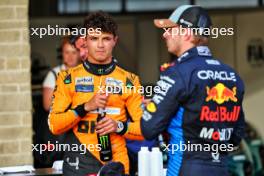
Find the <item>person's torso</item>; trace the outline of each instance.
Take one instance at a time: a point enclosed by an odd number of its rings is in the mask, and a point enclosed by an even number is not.
[[[68,82],[67,87],[70,91],[71,96],[72,100],[71,108],[73,109],[77,106],[84,103],[89,101],[96,93],[103,92],[108,92],[109,94],[106,107],[105,106],[106,116],[107,116],[115,120],[126,122],[127,121],[126,112],[126,101],[133,91],[129,92],[129,87],[133,81],[135,75],[124,70],[117,66],[112,71],[105,75],[97,75],[93,74],[87,70],[83,63],[70,71],[70,75],[68,79],[66,77],[65,81]],[[98,109],[90,112],[73,128],[73,132],[77,138],[82,144],[86,144],[88,150],[100,161],[98,146],[98,142],[97,135],[95,129],[98,113]],[[115,133],[111,133],[110,137],[112,146],[113,157],[113,161],[121,161],[123,164],[128,165],[128,159],[125,138],[122,136]]]
[[[175,115],[171,120],[168,129],[170,136],[171,151],[174,149],[175,151],[170,153],[171,157],[174,160],[181,162],[202,162],[206,161],[209,165],[225,165],[226,157],[226,152],[219,151],[221,146],[225,145],[226,150],[231,150],[228,145],[235,125],[241,112],[241,105],[244,89],[243,83],[238,75],[228,66],[217,60],[212,57],[208,48],[206,47],[198,47],[198,49],[194,48],[190,50],[177,60],[179,61],[174,66],[166,70],[163,74],[169,74],[177,70],[177,71],[183,79],[184,85],[186,89],[186,98],[180,102],[180,107]],[[179,147],[177,151],[175,147]]]

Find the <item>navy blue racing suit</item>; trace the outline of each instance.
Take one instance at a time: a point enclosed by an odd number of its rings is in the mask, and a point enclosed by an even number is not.
[[[141,121],[141,128],[143,135],[146,139],[153,139],[166,129],[170,136],[169,144],[166,147],[169,153],[167,176],[176,176],[180,175],[187,176],[224,176],[228,175],[226,161],[228,152],[233,150],[233,147],[239,144],[244,134],[244,115],[242,105],[244,90],[244,86],[243,82],[237,73],[230,67],[224,64],[220,61],[212,57],[210,50],[207,46],[200,46],[189,49],[173,62],[173,64],[161,73],[160,78],[155,89],[155,93],[151,101],[145,109]]]

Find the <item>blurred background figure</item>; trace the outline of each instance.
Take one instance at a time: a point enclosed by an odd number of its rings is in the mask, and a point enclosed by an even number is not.
[[[62,62],[64,62],[60,65],[55,67],[49,71],[43,83],[43,105],[45,110],[48,111],[51,105],[53,92],[54,89],[56,84],[56,80],[58,73],[62,70],[66,70],[69,68],[77,66],[80,62],[79,52],[77,50],[71,43],[71,37],[69,36],[67,36],[62,39],[61,50],[62,48]],[[84,46],[79,46],[82,47]]]

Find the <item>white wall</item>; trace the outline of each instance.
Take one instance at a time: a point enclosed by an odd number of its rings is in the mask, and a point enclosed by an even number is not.
[[[260,67],[252,67],[247,61],[246,54],[246,50],[248,42],[253,38],[262,38],[264,41],[264,26],[263,22],[264,16],[264,11],[261,12],[250,12],[246,13],[246,12],[240,14],[236,16],[237,32],[237,60],[238,70],[245,82],[246,88],[246,93],[245,97],[244,106],[246,118],[253,126],[255,126],[262,135],[264,139],[264,101],[264,66]]]

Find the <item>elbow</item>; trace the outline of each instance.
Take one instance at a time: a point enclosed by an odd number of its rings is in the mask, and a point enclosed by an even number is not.
[[[49,124],[49,128],[50,132],[54,135],[60,135],[64,133],[64,131],[60,128],[59,128],[52,124]]]
[[[157,136],[152,134],[148,134],[146,133],[144,134],[143,132],[143,135],[145,139],[150,141],[151,140],[155,139]]]
[[[157,136],[157,135],[150,132],[142,132],[143,136],[146,140],[152,140],[156,138]]]
[[[56,130],[50,128],[51,133],[54,135],[61,135],[62,133],[58,130],[54,129]]]
[[[45,111],[49,111],[50,109],[50,105],[48,105],[44,103],[43,106],[43,107]]]
[[[55,135],[60,135],[61,133],[60,132],[56,127],[55,129],[53,125],[49,125],[49,129],[52,134]]]
[[[151,140],[155,139],[158,135],[156,131],[155,132],[155,128],[154,130],[150,125],[146,125],[144,121],[141,121],[141,130],[143,137],[147,140]]]
[[[58,128],[58,125],[55,125],[52,120],[52,118],[51,116],[48,120],[48,124],[50,132],[54,135],[59,135],[63,133],[61,130],[61,129]]]

